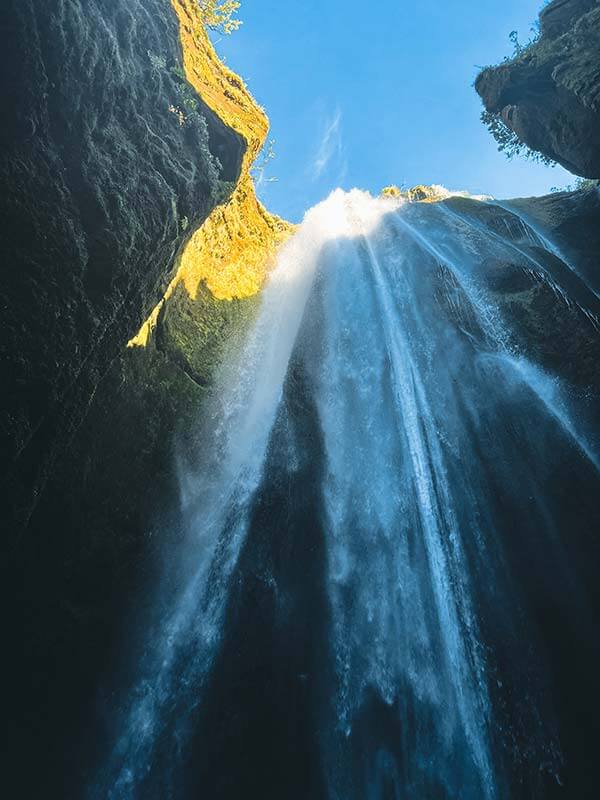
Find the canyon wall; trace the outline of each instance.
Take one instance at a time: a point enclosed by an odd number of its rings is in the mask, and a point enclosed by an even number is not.
[[[19,657],[6,663],[6,684],[12,688],[8,712],[9,742],[5,750],[22,797],[35,793],[39,777],[27,771],[27,753],[36,753],[49,797],[73,796],[74,788],[61,783],[70,772],[80,781],[84,762],[71,771],[68,742],[97,698],[94,688],[117,643],[126,598],[136,586],[155,577],[154,534],[162,522],[176,534],[175,450],[194,446],[199,410],[223,347],[253,317],[256,296],[279,244],[292,228],[263,209],[254,192],[251,168],[268,134],[268,120],[240,80],[219,61],[206,32],[196,0],[9,0],[0,11],[3,123],[0,133],[2,300],[1,366],[3,587],[9,597],[7,632]]]
[[[488,112],[497,116],[529,148],[558,163],[577,175],[595,179],[600,178],[600,2],[596,0],[554,0],[544,7],[540,15],[540,35],[532,44],[518,50],[516,55],[497,66],[484,69],[477,78],[475,86]]]
[[[16,796],[35,796],[42,775],[47,798],[72,797],[91,774],[93,741],[74,748],[93,706],[102,706],[101,677],[122,643],[124,611],[134,596],[147,603],[158,579],[157,553],[178,536],[176,455],[197,448],[197,422],[216,365],[254,317],[258,293],[279,246],[293,228],[267,211],[256,198],[250,170],[268,134],[268,120],[239,79],[219,61],[204,28],[196,0],[5,0],[0,11],[3,124],[0,129],[1,298],[3,321],[0,343],[2,438],[2,528],[5,551],[3,585],[10,597],[6,635],[18,654],[5,664],[10,697],[6,727],[10,742],[4,751],[20,784]],[[577,307],[567,309],[546,285],[523,285],[512,265],[487,264],[528,339],[538,342],[541,361],[554,366],[566,341],[570,350],[568,379],[585,391],[597,376],[597,354],[578,332],[585,321]],[[500,91],[492,108],[522,108],[524,123],[539,112],[542,134],[564,110],[572,125],[558,129],[547,152],[585,165],[580,174],[598,175],[594,153],[596,101],[585,80],[571,92],[568,65],[580,62],[574,49],[572,61],[544,61],[564,81],[549,102],[544,94],[516,105]],[[595,272],[600,244],[595,234],[600,216],[598,193],[591,191],[521,202],[522,213],[543,220],[579,269]],[[499,69],[501,77],[542,64],[543,44],[581,46],[591,70],[598,54],[587,44],[597,33],[583,22],[598,11],[598,3],[552,3],[547,9],[584,9],[573,26],[569,15],[548,17],[538,52]],[[469,200],[453,200],[454,209],[492,228],[506,226],[504,211]]]
[[[242,137],[219,119],[184,79],[178,19],[168,0],[69,2],[58,0],[10,0],[2,5],[2,128],[0,132],[2,248],[1,294],[3,319],[0,347],[3,391],[1,402],[5,536],[13,543],[28,522],[54,466],[72,439],[106,370],[161,297],[176,256],[187,237],[228,194],[239,176],[246,147]],[[185,102],[194,109],[183,122],[174,110]]]

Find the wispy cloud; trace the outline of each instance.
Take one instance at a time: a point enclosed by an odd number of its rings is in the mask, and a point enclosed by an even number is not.
[[[341,157],[343,152],[342,129],[342,113],[338,107],[333,116],[326,120],[324,125],[319,144],[312,165],[312,174],[313,180],[317,180],[321,176],[335,156]]]

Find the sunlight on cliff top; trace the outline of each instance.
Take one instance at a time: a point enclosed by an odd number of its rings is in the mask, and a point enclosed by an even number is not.
[[[230,197],[224,204],[216,206],[206,220],[191,236],[177,259],[174,275],[164,294],[134,337],[128,343],[129,347],[146,346],[157,324],[161,310],[179,284],[183,284],[190,298],[196,300],[201,282],[205,284],[214,297],[219,300],[241,299],[255,295],[262,287],[280,246],[297,228],[267,211],[257,198],[251,170],[265,143],[269,128],[268,117],[249,92],[242,79],[228,68],[219,58],[209,38],[196,0],[170,0],[179,20],[185,78],[223,122],[243,137],[246,147],[237,184]],[[451,192],[441,186],[417,186],[407,190],[388,185],[382,192],[382,197],[400,199],[412,202],[436,202],[452,196],[471,196],[464,192]]]
[[[494,199],[488,195],[475,195],[463,190],[449,190],[441,184],[432,184],[430,185],[419,185],[409,188],[401,188],[396,185],[390,185],[381,190],[382,197],[396,197],[401,198],[410,202],[420,202],[433,203],[442,201],[452,197],[462,197],[482,201]]]
[[[161,309],[179,283],[183,283],[191,299],[196,299],[200,284],[204,282],[216,299],[229,300],[250,297],[259,291],[273,262],[278,246],[292,234],[294,226],[267,211],[257,198],[250,170],[265,142],[269,128],[269,121],[264,111],[250,94],[241,78],[226,67],[219,58],[207,34],[196,0],[170,0],[179,20],[185,77],[207,105],[229,126],[244,138],[247,144],[237,185],[228,200],[215,208],[199,229],[194,232],[178,258],[175,275],[161,299],[128,346],[146,346],[158,320]]]

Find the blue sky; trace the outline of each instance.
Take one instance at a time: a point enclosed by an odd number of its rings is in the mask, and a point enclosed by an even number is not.
[[[543,193],[574,180],[563,168],[548,168],[521,159],[507,160],[479,120],[481,105],[472,85],[480,65],[499,62],[511,49],[509,33],[516,29],[524,41],[541,5],[541,0],[307,0],[242,0],[240,15],[244,25],[229,37],[216,37],[217,48],[230,67],[240,74],[270,117],[276,156],[269,164],[265,174],[278,180],[261,184],[260,194],[269,209],[295,222],[301,219],[305,211],[340,186],[346,189],[357,187],[376,193],[387,184],[441,183],[450,189],[462,189],[503,198]]]

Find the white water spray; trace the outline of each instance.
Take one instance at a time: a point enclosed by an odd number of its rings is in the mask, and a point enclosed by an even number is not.
[[[521,256],[525,273],[532,269],[531,256],[499,234],[466,222],[449,209],[338,191],[308,213],[294,238],[285,246],[263,292],[260,311],[244,346],[223,365],[203,421],[205,450],[196,470],[182,474],[182,501],[188,534],[177,557],[188,566],[184,585],[172,597],[159,637],[149,644],[140,679],[131,692],[112,759],[95,795],[123,800],[138,797],[145,780],[151,780],[154,753],[166,737],[184,737],[180,708],[202,702],[202,690],[221,642],[230,583],[249,530],[249,521],[256,492],[270,478],[265,472],[266,457],[294,349],[302,340],[302,356],[324,440],[323,519],[336,682],[335,716],[321,738],[325,749],[350,738],[370,694],[401,715],[419,720],[412,734],[403,734],[407,761],[403,773],[411,798],[421,798],[431,785],[443,786],[448,797],[493,798],[501,795],[502,778],[495,766],[489,679],[472,588],[473,561],[484,560],[495,532],[485,527],[477,471],[465,469],[458,484],[461,460],[476,462],[472,428],[483,428],[493,402],[502,408],[510,395],[477,350],[488,351],[511,368],[511,378],[529,386],[534,402],[527,411],[539,418],[553,417],[586,457],[598,464],[590,445],[536,371],[518,358],[502,309],[480,278],[481,259]],[[331,798],[354,796],[343,758],[328,771]],[[383,787],[386,777],[372,773],[364,786]],[[374,764],[390,765],[391,756],[378,749]],[[368,794],[369,800],[380,800],[375,787]]]

